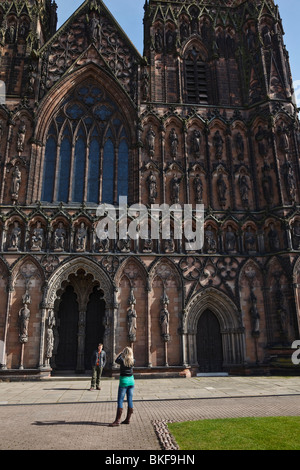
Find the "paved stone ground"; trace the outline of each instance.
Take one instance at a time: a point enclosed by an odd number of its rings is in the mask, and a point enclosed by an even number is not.
[[[202,377],[183,379],[136,379],[134,398],[134,412],[131,424],[112,428],[108,426],[115,418],[118,381],[113,379],[103,379],[100,391],[89,391],[90,381],[85,377],[80,380],[72,380],[52,378],[41,382],[0,382],[0,450],[126,450],[130,451],[172,449],[163,434],[166,422],[219,418],[255,416],[300,416],[300,377],[279,378],[275,377]],[[125,414],[127,405],[123,408]]]

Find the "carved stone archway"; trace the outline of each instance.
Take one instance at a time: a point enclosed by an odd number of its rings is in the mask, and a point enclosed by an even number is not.
[[[48,318],[52,311],[57,312],[63,295],[67,286],[72,286],[76,295],[79,310],[77,341],[77,359],[76,372],[84,372],[85,368],[84,354],[85,350],[86,314],[90,296],[95,288],[101,288],[103,300],[105,303],[105,311],[103,319],[105,329],[104,338],[104,345],[107,356],[107,365],[110,366],[112,361],[114,338],[114,289],[111,281],[101,267],[92,260],[81,257],[77,257],[62,264],[51,276],[48,282],[47,290],[45,296],[45,308],[44,319]],[[56,347],[54,342],[54,355],[56,351]]]
[[[245,348],[244,329],[242,325],[241,315],[233,302],[229,299],[227,295],[213,288],[209,288],[196,294],[190,301],[185,310],[183,321],[184,351],[185,362],[193,367],[198,367],[197,356],[197,329],[199,320],[202,314],[208,310],[213,313],[219,322],[222,339],[223,357],[223,370],[226,371],[234,367],[243,366],[245,355]]]

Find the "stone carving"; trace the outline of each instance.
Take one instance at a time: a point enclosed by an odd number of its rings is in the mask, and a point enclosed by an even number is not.
[[[22,344],[27,343],[28,341],[28,329],[30,317],[30,311],[27,304],[25,303],[23,307],[20,309],[19,314],[19,339]]]
[[[262,35],[263,43],[265,47],[270,47],[272,44],[272,39],[271,32],[268,26],[266,24],[262,29]]]
[[[169,300],[167,295],[164,293],[162,300],[162,303],[163,307],[160,313],[160,317],[161,335],[165,343],[170,341],[169,327],[169,323],[170,315],[168,309]]]
[[[270,251],[274,252],[280,250],[280,242],[278,233],[273,223],[271,223],[270,226],[268,236],[269,243],[269,247]]]
[[[225,235],[225,249],[228,253],[229,252],[235,251],[236,247],[236,236],[234,232],[233,233],[232,228],[229,224],[227,231]]]
[[[18,251],[20,247],[21,239],[21,229],[18,222],[16,220],[13,225],[13,228],[11,232],[10,239],[10,243],[8,249],[10,251]]]
[[[143,100],[147,101],[149,98],[149,74],[145,68],[142,73],[142,94]]]
[[[273,201],[274,192],[273,191],[273,183],[272,178],[270,174],[270,167],[266,163],[262,169],[263,174],[262,181],[263,194],[267,204],[271,205]]]
[[[137,313],[135,309],[136,301],[135,297],[134,296],[133,289],[131,289],[130,296],[128,301],[129,305],[129,308],[127,312],[128,335],[130,342],[134,342],[136,341],[137,321]]]
[[[160,29],[158,29],[155,34],[155,40],[154,38],[155,45],[155,49],[158,53],[162,52],[164,47],[163,42],[163,37],[162,33]]]
[[[90,43],[94,44],[96,49],[101,53],[101,59],[105,61],[105,66],[109,67],[111,71],[118,79],[129,94],[132,92],[132,84],[136,83],[137,69],[136,65],[138,58],[135,50],[127,43],[119,29],[102,8],[100,14],[94,11],[91,17],[89,11],[90,5],[86,5],[88,6],[75,16],[73,21],[68,24],[61,33],[53,37],[47,48],[41,56],[42,66],[42,78],[40,86],[40,96],[42,97],[61,77],[71,65],[75,65],[77,61],[81,59],[81,63],[86,60],[83,54],[87,49]]]
[[[158,194],[157,191],[157,180],[155,174],[151,171],[147,179],[148,190],[149,198],[149,202],[150,204],[154,204],[156,199],[157,199]]]
[[[152,252],[153,248],[153,240],[151,239],[145,239],[143,242],[143,252],[147,253]]]
[[[217,243],[216,238],[211,225],[208,225],[207,229],[205,229],[205,248],[207,253],[215,253],[217,249]]]
[[[289,154],[290,146],[289,140],[288,131],[284,126],[285,125],[282,125],[278,127],[279,144],[279,148],[284,154],[285,155]]]
[[[86,251],[87,239],[87,231],[84,223],[82,222],[76,233],[76,238],[75,236],[76,244],[76,251],[81,252],[82,252]]]
[[[17,139],[17,150],[20,154],[21,153],[24,151],[25,138],[26,134],[26,126],[24,122],[22,121],[19,127]]]
[[[244,239],[245,247],[246,251],[251,252],[255,252],[256,250],[256,236],[252,231],[252,230],[251,226],[248,226],[245,233]]]
[[[201,204],[203,201],[203,186],[202,181],[199,175],[197,174],[193,182],[195,194],[195,202]]]
[[[262,126],[258,126],[258,131],[255,136],[256,141],[258,145],[258,150],[261,157],[266,158],[268,154],[268,146],[266,142],[267,137],[268,139],[268,134],[266,130],[263,129]]]
[[[166,239],[164,242],[164,249],[165,253],[173,253],[175,250],[175,244],[173,238],[169,238],[171,239]]]
[[[15,166],[13,170],[12,176],[11,193],[12,200],[14,204],[18,201],[19,195],[20,186],[22,178],[21,177],[21,171],[20,171],[18,166]]]
[[[182,178],[177,176],[177,174],[175,174],[171,181],[171,195],[172,203],[177,204],[179,203],[180,189],[180,185]]]
[[[193,153],[196,157],[200,157],[201,145],[201,134],[199,130],[194,130],[193,133],[191,141],[191,147],[192,155]]]
[[[237,156],[240,161],[242,161],[244,160],[244,156],[245,148],[243,138],[240,132],[238,132],[235,137],[235,147],[237,151]]]
[[[283,166],[284,181],[285,181],[286,190],[288,197],[291,202],[295,202],[296,201],[297,187],[292,165],[288,160]]]
[[[54,329],[56,325],[56,321],[54,313],[55,312],[51,309],[47,320],[46,339],[46,365],[49,366],[50,364],[50,360],[52,357],[54,345]]]
[[[217,190],[218,198],[219,202],[222,207],[226,205],[227,198],[226,197],[227,187],[226,183],[224,179],[224,176],[222,172],[220,172],[217,181]]]
[[[147,146],[150,158],[152,159],[154,155],[155,147],[155,139],[156,135],[153,129],[152,125],[151,125],[147,133]]]
[[[33,233],[31,240],[31,250],[34,251],[41,251],[43,246],[44,236],[44,231],[43,229],[40,221],[38,221],[37,224],[36,228],[34,228]]]
[[[239,185],[239,189],[242,203],[244,207],[248,207],[249,203],[249,201],[248,194],[250,189],[251,189],[248,183],[249,180],[245,172],[241,172],[238,183]]]
[[[90,40],[94,43],[95,43],[99,40],[100,36],[100,23],[98,18],[97,18],[95,12],[92,17],[89,21],[89,30]]]
[[[249,298],[251,305],[250,311],[251,323],[252,336],[257,338],[260,334],[260,315],[258,311],[257,304],[257,299],[254,293],[251,288],[250,299]]]
[[[178,147],[179,143],[178,136],[176,132],[175,128],[172,128],[169,136],[170,142],[171,155],[174,160],[177,157],[178,153]]]
[[[59,222],[58,228],[55,230],[54,235],[54,251],[64,251],[65,247],[66,233],[64,226],[62,222]]]
[[[217,160],[221,160],[223,155],[223,151],[224,141],[221,135],[219,130],[217,130],[213,138],[213,143],[215,150],[215,157]]]

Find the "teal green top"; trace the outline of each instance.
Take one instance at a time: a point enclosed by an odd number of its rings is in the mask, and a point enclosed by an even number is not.
[[[135,382],[134,381],[134,377],[133,375],[131,376],[120,376],[119,386],[122,387],[134,386]]]

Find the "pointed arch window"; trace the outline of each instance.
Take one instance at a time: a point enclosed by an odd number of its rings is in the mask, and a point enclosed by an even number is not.
[[[129,144],[122,114],[115,102],[95,82],[89,82],[77,87],[73,93],[67,96],[50,125],[46,141],[43,168],[43,183],[41,197],[42,202],[87,203],[108,203],[113,204],[118,202],[116,195],[128,196],[128,186]]]
[[[207,74],[206,63],[204,62],[200,53],[194,46],[192,49],[188,50],[185,56],[185,60],[184,64],[185,68],[186,96],[186,102],[193,104],[208,104]]]

